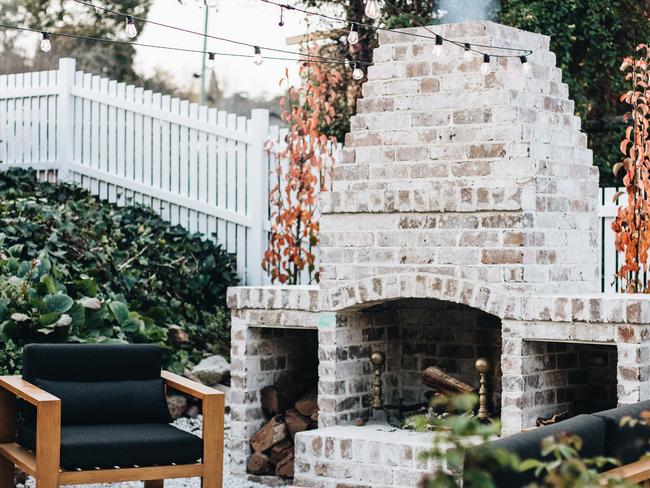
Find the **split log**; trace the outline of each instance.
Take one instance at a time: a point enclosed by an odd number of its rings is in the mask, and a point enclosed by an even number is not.
[[[430,388],[434,388],[445,394],[449,395],[474,392],[476,388],[462,381],[451,376],[439,368],[433,366],[427,368],[424,372],[422,378],[422,383]]]
[[[551,416],[546,418],[538,417],[536,421],[536,426],[538,427],[542,426],[551,425],[559,422],[564,420],[569,417],[569,410],[565,410],[560,412],[556,413]]]
[[[293,452],[287,456],[281,461],[277,464],[275,471],[275,475],[284,478],[294,478],[294,456]]]
[[[303,415],[307,417],[311,417],[314,413],[318,411],[317,394],[317,389],[312,389],[307,392],[296,402],[294,407],[296,411]]]
[[[294,387],[275,384],[277,385],[267,386],[260,391],[260,399],[262,408],[267,415],[272,416],[278,415],[291,408],[298,398],[298,393]]]
[[[270,460],[268,456],[264,454],[259,452],[254,452],[250,457],[247,466],[248,472],[252,474],[259,475],[265,475],[270,473],[273,471],[272,466]]]
[[[294,450],[292,442],[289,440],[285,440],[274,446],[272,448],[270,452],[270,461],[273,465],[277,465],[281,461],[289,454],[293,454]]]
[[[282,416],[277,415],[273,418],[252,436],[251,441],[251,446],[255,452],[263,452],[282,441],[288,438],[288,431]]]
[[[296,433],[304,431],[309,429],[311,423],[311,419],[302,415],[295,410],[291,409],[285,412],[284,420],[287,429],[292,439],[294,438]]]

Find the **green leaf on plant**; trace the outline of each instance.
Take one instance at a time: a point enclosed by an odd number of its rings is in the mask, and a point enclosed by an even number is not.
[[[53,312],[63,313],[68,311],[72,306],[75,302],[69,296],[61,294],[55,295],[48,295],[44,297],[43,302],[44,310],[46,313]]]
[[[122,324],[129,319],[129,314],[128,307],[123,303],[118,301],[114,301],[109,304],[109,308],[114,317],[118,324]]]

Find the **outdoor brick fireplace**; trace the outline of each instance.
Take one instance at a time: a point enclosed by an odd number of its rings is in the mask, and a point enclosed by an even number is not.
[[[237,287],[228,291],[232,317],[232,470],[245,473],[250,438],[264,421],[258,391],[279,375],[318,370],[318,429],[295,435],[295,483],[299,486],[413,486],[422,472],[433,468],[417,455],[431,445],[432,434],[389,430],[387,425],[355,426],[355,420],[367,414],[372,391],[371,352],[379,350],[387,356],[383,382],[386,403],[421,403],[426,390],[419,381],[425,367],[437,366],[475,386],[479,377],[472,366],[478,357],[487,357],[493,366],[488,378],[493,414],[501,414],[504,436],[535,425],[536,419],[566,410],[573,414],[650,398],[650,300],[644,295],[600,295],[597,226],[597,174],[562,77],[546,37],[488,22],[435,26],[443,36],[464,41],[532,49],[530,75],[522,71],[519,59],[500,59],[486,76],[480,73],[481,58],[463,61],[462,50],[449,47],[441,58],[432,57],[433,42],[416,41],[397,32],[382,32],[346,144],[342,162],[335,170],[334,191],[320,195],[322,280],[319,286]]]

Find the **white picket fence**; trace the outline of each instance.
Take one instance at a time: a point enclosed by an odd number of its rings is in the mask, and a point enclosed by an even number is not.
[[[150,207],[173,224],[179,224],[191,232],[199,232],[216,240],[237,257],[238,272],[243,283],[262,284],[268,280],[260,265],[268,234],[268,179],[270,160],[263,144],[270,139],[279,143],[284,134],[276,127],[270,127],[268,110],[253,110],[249,119],[76,70],[74,59],[61,59],[58,70],[0,76],[0,167],[33,167],[45,178],[74,181],[102,199],[121,205],[139,203]]]
[[[616,216],[618,207],[612,200],[613,196],[621,188],[615,187],[601,188],[600,196],[601,198],[599,212],[600,219],[601,269],[601,290],[604,292],[620,292],[620,281],[615,279],[615,274],[620,267],[624,258],[621,254],[616,252],[614,245],[614,233],[611,228],[612,222]],[[623,199],[619,199],[618,203],[624,203]]]

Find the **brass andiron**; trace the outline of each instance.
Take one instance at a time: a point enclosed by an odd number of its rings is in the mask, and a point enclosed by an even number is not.
[[[480,376],[479,399],[479,408],[477,418],[482,421],[487,421],[491,417],[488,408],[488,403],[486,381],[486,374],[490,369],[490,364],[486,358],[478,358],[475,363],[475,369],[479,372]]]
[[[371,354],[370,360],[374,368],[373,388],[372,409],[384,409],[383,400],[383,395],[382,380],[381,376],[383,367],[385,363],[385,353],[378,351],[376,351]]]

